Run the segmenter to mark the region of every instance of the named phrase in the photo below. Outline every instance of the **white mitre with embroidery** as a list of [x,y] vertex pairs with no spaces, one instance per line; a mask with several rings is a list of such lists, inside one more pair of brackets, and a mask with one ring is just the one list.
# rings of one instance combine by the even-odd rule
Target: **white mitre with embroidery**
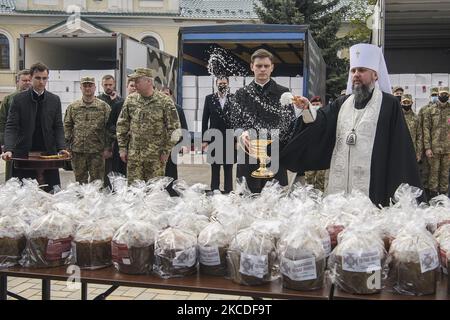
[[[377,72],[378,78],[377,84],[381,91],[388,93],[391,93],[391,84],[382,50],[376,45],[360,43],[355,45],[350,48],[350,70],[360,67],[367,68],[373,70]],[[346,94],[352,94],[352,79],[351,72],[349,72]]]

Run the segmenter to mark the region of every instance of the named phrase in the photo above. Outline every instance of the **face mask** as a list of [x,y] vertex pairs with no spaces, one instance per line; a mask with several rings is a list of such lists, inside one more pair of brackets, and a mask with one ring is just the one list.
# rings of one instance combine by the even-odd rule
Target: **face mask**
[[411,109],[412,105],[402,105],[402,108],[406,111],[412,110]]
[[437,104],[438,98],[437,96],[431,96],[431,102],[435,104],[436,102]]
[[224,84],[222,84],[218,86],[218,91],[222,94],[226,93],[228,89],[228,86]]
[[449,100],[449,96],[447,95],[443,95],[445,96],[439,96],[439,101],[443,103],[445,103]]

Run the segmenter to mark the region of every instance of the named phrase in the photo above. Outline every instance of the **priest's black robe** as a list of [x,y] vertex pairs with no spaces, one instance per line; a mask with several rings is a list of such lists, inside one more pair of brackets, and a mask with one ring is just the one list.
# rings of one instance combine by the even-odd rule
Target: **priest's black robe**
[[[371,162],[371,173],[369,189],[369,196],[374,204],[387,206],[399,185],[403,183],[422,188],[413,144],[398,100],[393,96],[383,92],[382,102],[376,130]],[[341,107],[349,95],[339,98],[332,103],[318,110],[315,121],[306,125],[300,117],[297,121],[294,135],[282,151],[280,157],[281,164],[289,170],[296,172],[312,170],[321,170],[329,168],[336,139],[336,134],[338,115]]]

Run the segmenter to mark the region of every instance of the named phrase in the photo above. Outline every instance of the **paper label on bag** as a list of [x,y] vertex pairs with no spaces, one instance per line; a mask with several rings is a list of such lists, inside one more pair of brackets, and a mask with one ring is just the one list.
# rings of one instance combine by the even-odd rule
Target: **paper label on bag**
[[72,241],[71,237],[67,237],[69,238],[51,240],[53,239],[48,240],[45,256],[46,261],[56,261],[62,259],[64,259],[68,257],[71,251],[72,244],[71,241]]
[[292,260],[282,257],[280,268],[282,274],[286,276],[295,281],[303,281],[315,279],[317,278],[317,275],[315,259],[314,257],[297,260]]
[[173,266],[176,267],[191,267],[196,263],[197,257],[196,251],[196,247],[192,247],[192,248],[182,251],[176,252],[176,256],[173,260]]
[[331,251],[331,240],[330,236],[326,236],[325,238],[322,238],[322,245],[324,249],[325,253],[327,257],[330,255]]
[[421,272],[424,273],[435,269],[439,267],[439,258],[438,258],[436,250],[433,248],[429,248],[419,252],[419,256],[421,268]]
[[246,275],[251,276],[257,277],[262,279],[268,272],[268,255],[260,256],[252,255],[241,253],[239,272]]
[[128,246],[125,244],[120,244],[114,241],[112,243],[112,259],[114,263],[121,263],[126,265],[130,265],[131,263],[131,259],[130,261]]
[[210,247],[212,246],[199,246],[200,259],[200,263],[207,266],[213,266],[220,265],[220,257],[218,247],[216,246]]
[[342,269],[346,271],[355,272],[371,272],[381,270],[381,261],[378,250],[370,251],[360,253],[354,252],[346,252],[342,257]]

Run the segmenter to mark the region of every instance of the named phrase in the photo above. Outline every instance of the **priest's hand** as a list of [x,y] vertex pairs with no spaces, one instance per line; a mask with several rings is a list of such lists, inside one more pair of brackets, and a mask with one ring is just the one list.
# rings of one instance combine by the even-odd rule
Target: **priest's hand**
[[8,161],[11,160],[12,156],[12,152],[8,151],[7,151],[3,153],[2,154],[1,156],[4,161]]
[[295,107],[300,108],[298,109],[306,110],[309,108],[310,104],[309,100],[305,97],[301,96],[294,96],[294,99],[293,97],[292,101]]
[[250,150],[250,136],[248,131],[245,131],[241,134],[240,139],[243,143],[246,149],[246,150]]
[[427,157],[428,158],[432,158],[434,155],[431,149],[427,149],[425,153]]

